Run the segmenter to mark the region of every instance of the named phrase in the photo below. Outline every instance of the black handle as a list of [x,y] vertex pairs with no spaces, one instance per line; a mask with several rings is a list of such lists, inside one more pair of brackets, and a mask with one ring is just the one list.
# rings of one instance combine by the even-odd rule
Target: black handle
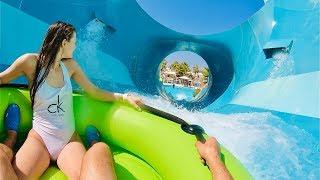
[[[203,143],[207,142],[206,141],[206,140],[203,135],[204,134],[204,130],[201,126],[197,125],[192,125],[186,124],[188,125],[181,125],[181,127],[184,131],[188,133],[196,136],[197,140]],[[201,158],[204,160],[204,165],[207,166],[207,164],[205,160],[206,159]]]
[[[201,126],[197,125],[191,125],[182,119],[178,117],[168,113],[152,107],[144,104],[140,107],[143,109],[153,114],[164,118],[177,123],[180,124],[181,124],[181,129],[186,132],[188,133],[196,136],[197,140],[203,143],[207,142],[203,135],[205,132],[203,128]],[[203,158],[204,162],[204,165],[207,166],[206,162]]]
[[144,110],[149,112],[153,114],[166,119],[177,123],[183,125],[188,125],[188,123],[182,119],[176,116],[171,114],[158,109],[152,107],[144,104],[139,106]]

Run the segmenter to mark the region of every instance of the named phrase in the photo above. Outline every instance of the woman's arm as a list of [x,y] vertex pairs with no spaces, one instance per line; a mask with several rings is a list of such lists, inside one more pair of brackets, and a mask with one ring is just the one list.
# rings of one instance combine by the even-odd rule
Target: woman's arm
[[127,94],[114,93],[106,91],[105,91],[95,86],[86,76],[81,68],[75,60],[70,60],[72,65],[71,65],[73,70],[72,75],[72,77],[88,95],[98,100],[105,101],[126,101],[130,104],[132,105],[139,110],[140,110],[139,105],[137,104],[142,104],[142,102],[140,98]]
[[5,71],[1,72],[0,73],[0,84],[4,84],[8,83],[13,80],[22,75],[24,75],[24,71],[26,62],[30,59],[32,55],[30,54],[24,54],[15,60]]

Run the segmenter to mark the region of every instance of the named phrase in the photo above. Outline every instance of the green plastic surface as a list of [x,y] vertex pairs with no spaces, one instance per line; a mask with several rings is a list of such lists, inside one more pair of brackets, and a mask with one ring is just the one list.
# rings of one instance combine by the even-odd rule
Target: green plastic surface
[[[91,124],[97,127],[101,133],[103,141],[110,146],[114,156],[116,172],[118,179],[165,179],[174,180],[181,179],[185,180],[204,179],[211,179],[211,175],[209,169],[201,163],[199,156],[195,147],[196,138],[192,135],[188,134],[181,130],[180,125],[168,120],[144,111],[140,112],[124,104],[104,102],[94,100],[86,96],[74,94],[73,105],[77,132],[83,137],[86,125]],[[20,134],[25,134],[30,130],[32,121],[32,113],[30,105],[29,91],[25,89],[7,88],[2,87],[0,90],[0,114],[3,115],[9,103],[14,103],[18,104],[21,110],[21,125],[19,129]],[[224,148],[221,151],[226,166],[235,179],[252,179],[249,173],[235,157]],[[64,175],[55,165],[51,165],[41,179],[67,179]],[[0,120],[0,139],[4,139],[4,133],[3,120]]]

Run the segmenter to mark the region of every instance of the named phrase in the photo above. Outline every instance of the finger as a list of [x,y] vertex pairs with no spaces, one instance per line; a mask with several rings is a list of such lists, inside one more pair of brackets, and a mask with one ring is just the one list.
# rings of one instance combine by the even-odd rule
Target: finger
[[207,141],[215,140],[215,137],[214,139],[211,135],[210,138],[209,136]]
[[196,141],[195,145],[197,149],[198,148],[200,147],[199,141]]
[[142,109],[145,105],[143,102],[140,102],[139,105]]
[[195,142],[195,147],[198,147],[198,143],[197,145],[198,141]]
[[137,102],[141,104],[143,104],[143,100],[142,99],[138,99]]
[[141,109],[137,104],[133,102],[132,104],[135,108],[136,110],[141,111]]
[[143,108],[144,104],[141,102],[137,102],[136,104],[141,108]]
[[195,147],[200,147],[204,145],[205,144],[200,141],[198,139],[195,144],[197,146]]

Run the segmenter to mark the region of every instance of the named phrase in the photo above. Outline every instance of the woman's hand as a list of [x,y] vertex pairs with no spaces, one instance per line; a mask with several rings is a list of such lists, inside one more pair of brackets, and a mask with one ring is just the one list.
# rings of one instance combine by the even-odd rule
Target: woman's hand
[[209,137],[206,141],[207,142],[203,143],[199,141],[195,142],[197,143],[195,144],[200,156],[207,161],[219,161],[220,159],[220,149],[218,141],[213,137]]
[[123,97],[123,99],[129,103],[129,104],[133,106],[139,111],[141,111],[141,110],[140,106],[144,104],[141,98],[137,96],[129,94],[124,94]]
[[218,141],[213,137],[209,137],[206,141],[207,142],[203,143],[199,141],[197,141],[195,145],[200,155],[206,162],[214,178],[212,179],[221,180],[231,180],[233,179],[230,173],[220,158],[220,149]]

